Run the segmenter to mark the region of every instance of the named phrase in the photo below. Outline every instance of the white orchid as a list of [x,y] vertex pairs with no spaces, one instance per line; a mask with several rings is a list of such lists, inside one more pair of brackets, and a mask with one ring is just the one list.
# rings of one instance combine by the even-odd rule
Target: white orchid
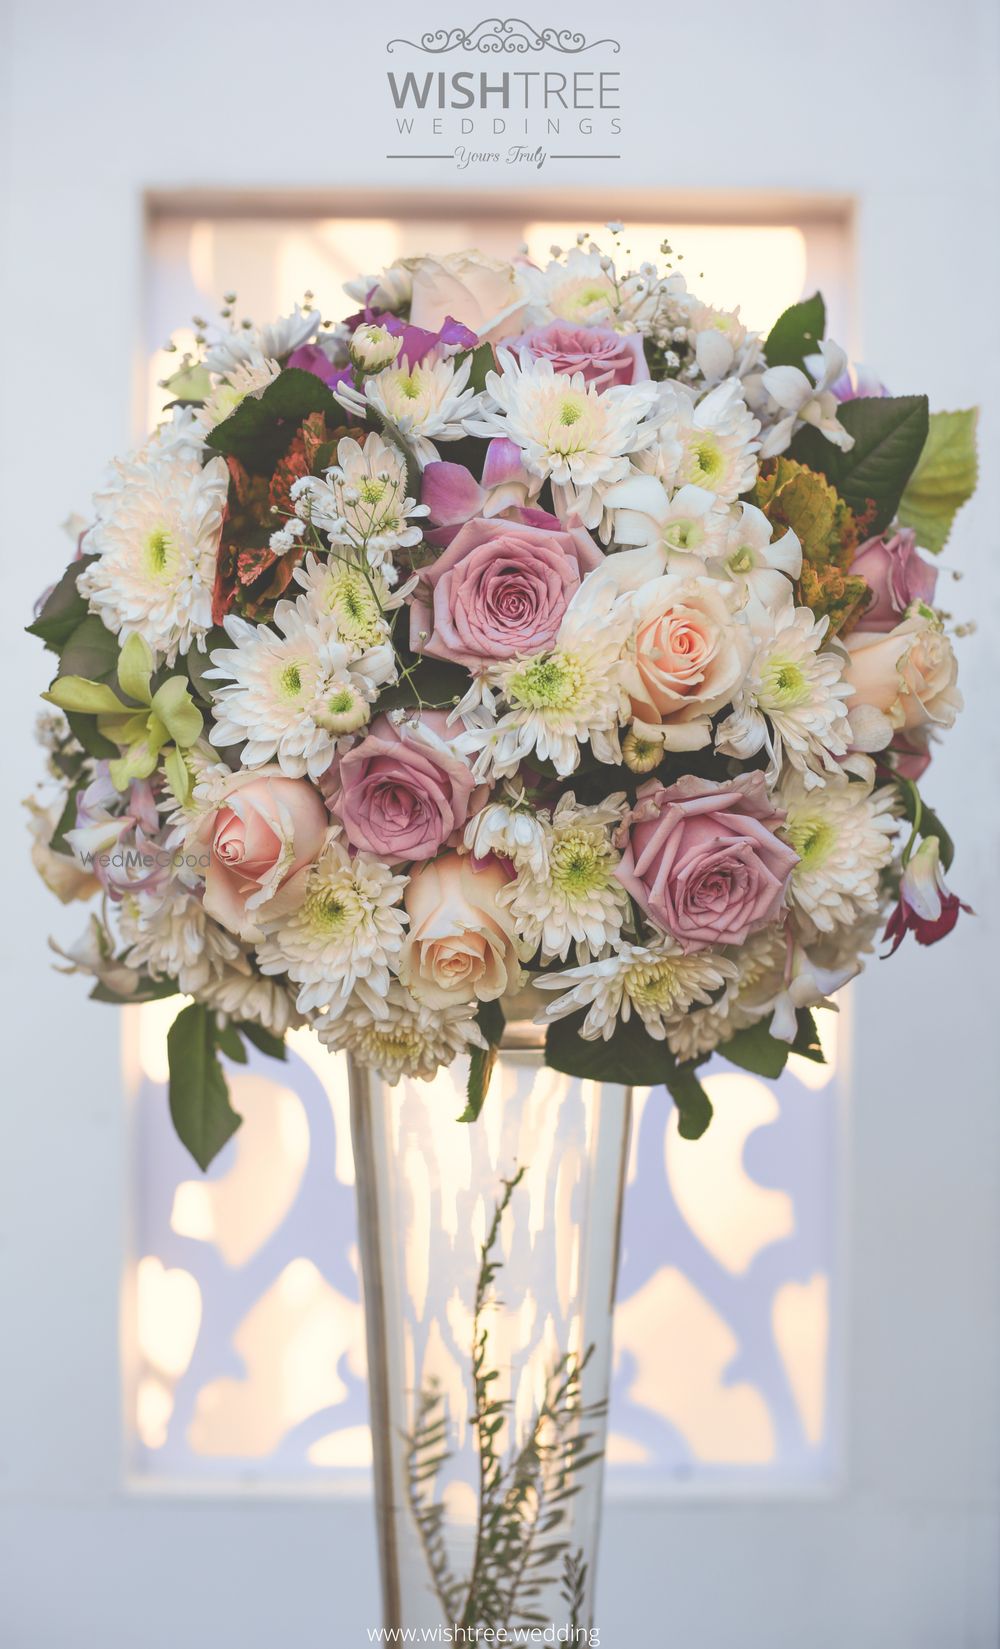
[[851,451],[855,440],[841,424],[837,416],[840,404],[831,387],[842,375],[848,366],[846,352],[831,339],[822,341],[820,354],[807,357],[805,363],[808,371],[789,365],[769,366],[760,376],[760,385],[779,416],[767,431],[761,444],[760,458],[775,457],[786,450],[797,428],[807,425],[817,428],[823,436],[842,451]]

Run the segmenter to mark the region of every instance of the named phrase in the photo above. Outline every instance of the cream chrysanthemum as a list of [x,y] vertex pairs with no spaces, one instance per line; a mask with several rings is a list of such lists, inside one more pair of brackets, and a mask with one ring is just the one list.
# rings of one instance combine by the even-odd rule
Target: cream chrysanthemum
[[762,1017],[763,1009],[755,1003],[745,1007],[740,998],[751,998],[755,989],[779,976],[788,948],[783,925],[777,924],[752,934],[740,948],[729,956],[734,968],[734,977],[728,980],[723,994],[711,1005],[692,1009],[670,1023],[667,1035],[668,1044],[675,1057],[682,1062],[698,1059],[709,1053],[739,1030],[752,1024]]
[[283,982],[265,977],[247,968],[228,967],[219,978],[212,980],[200,994],[201,1001],[237,1023],[249,1022],[259,1024],[274,1037],[283,1038],[288,1030],[298,1028],[304,1021],[296,1009],[293,997]]
[[399,549],[410,548],[421,541],[421,527],[416,523],[428,510],[407,495],[406,462],[399,449],[373,432],[362,445],[349,436],[338,441],[336,466],[328,470],[325,479],[306,475],[291,487],[297,514],[327,535],[331,543],[360,553],[372,567],[381,568],[388,583],[395,582],[395,570],[389,565],[391,556]]
[[825,615],[818,620],[809,608],[788,606],[780,611],[758,644],[745,680],[735,696],[733,711],[717,730],[716,747],[722,753],[746,760],[765,747],[770,755],[768,781],[775,784],[785,758],[802,773],[805,786],[810,789],[823,784],[823,771],[839,772],[835,758],[845,755],[852,737],[843,705],[852,690],[843,680],[843,656],[832,650],[820,650],[830,622]]
[[585,251],[579,246],[571,249],[562,257],[555,258],[542,270],[529,265],[521,272],[532,298],[547,319],[555,318],[573,325],[606,325],[617,307],[618,297],[615,280],[608,260],[593,247]]
[[184,447],[163,451],[152,443],[145,453],[116,463],[114,483],[94,498],[99,517],[84,540],[84,548],[98,557],[81,572],[77,586],[107,627],[124,639],[134,633],[141,634],[159,661],[171,664],[195,642],[200,646],[212,623],[212,590],[229,480],[225,459],[216,456],[203,468],[194,453]]
[[585,1040],[610,1039],[619,1021],[628,1022],[634,1010],[653,1039],[665,1041],[669,1027],[695,1003],[707,1004],[737,974],[734,964],[721,954],[706,951],[686,955],[675,940],[665,936],[650,946],[623,943],[614,955],[558,974],[540,975],[533,982],[545,990],[565,990],[563,994],[544,1008],[544,1021],[551,1022],[589,1008],[579,1032]]
[[209,736],[212,743],[223,748],[243,743],[242,766],[254,768],[276,759],[286,776],[318,778],[329,766],[342,743],[367,723],[380,686],[395,678],[392,647],[386,642],[359,655],[339,639],[333,624],[321,625],[295,603],[282,601],[274,611],[276,630],[229,615],[224,625],[234,647],[212,652],[213,669],[205,674],[226,684],[218,689],[213,706],[215,722]]
[[174,880],[162,896],[140,892],[126,895],[119,908],[119,933],[131,968],[149,973],[155,979],[175,979],[180,993],[198,997],[229,970],[251,972],[238,941],[207,914],[199,897]]
[[554,651],[489,669],[484,678],[509,706],[492,725],[470,728],[455,741],[464,753],[477,755],[474,770],[477,780],[514,775],[523,759],[550,761],[563,778],[579,766],[581,744],[589,742],[598,761],[615,764],[622,762],[618,728],[627,717],[629,706],[624,684],[626,666],[622,659],[622,635],[613,627],[587,636],[582,625],[568,630],[565,622]]
[[303,310],[296,304],[292,313],[259,327],[245,326],[235,327],[212,338],[202,362],[210,372],[227,376],[241,364],[259,356],[280,360],[313,337],[320,326],[322,317],[318,310]]
[[547,358],[521,364],[510,351],[502,349],[497,353],[503,374],[489,373],[485,384],[491,402],[485,412],[468,423],[469,431],[488,439],[506,436],[521,449],[526,467],[537,476],[551,479],[562,520],[575,512],[586,527],[595,527],[602,521],[604,492],[629,472],[629,455],[650,444],[656,437],[656,423],[647,421],[656,401],[657,387],[652,382],[615,386],[601,391],[585,380],[583,373],[557,374]]
[[580,964],[600,956],[620,939],[622,924],[629,911],[628,894],[612,873],[621,856],[612,843],[611,830],[620,824],[626,797],[621,792],[592,807],[578,804],[573,791],[562,795],[553,812],[540,815],[546,846],[547,871],[538,877],[528,865],[519,866],[517,877],[500,893],[499,903],[507,907],[514,921],[517,946],[522,960],[527,961],[540,949],[542,965],[557,959],[565,961],[573,944]]
[[872,789],[873,773],[857,779],[846,773],[830,775],[823,786],[807,790],[800,774],[789,770],[783,777],[777,800],[787,814],[779,833],[800,855],[789,882],[787,898],[807,941],[817,931],[828,932],[875,914],[880,908],[880,871],[891,861],[896,823],[894,786]]
[[418,364],[397,363],[365,379],[363,394],[350,386],[342,386],[335,392],[338,400],[354,415],[366,415],[372,410],[397,432],[402,442],[413,454],[421,469],[439,457],[434,441],[451,442],[467,433],[466,422],[477,398],[475,390],[467,387],[472,365],[471,354],[457,366],[452,358],[436,359],[431,354]]
[[281,372],[278,362],[267,358],[255,349],[246,359],[235,365],[215,384],[209,397],[197,413],[198,422],[204,430],[210,431],[228,418],[247,398],[258,399]]
[[376,1017],[381,1017],[408,918],[398,904],[407,880],[371,855],[361,852],[352,858],[340,841],[332,839],[305,878],[301,903],[280,918],[256,952],[261,970],[267,976],[286,975],[299,988],[295,1005],[302,1014],[324,1008],[331,1019],[341,1013],[354,991]]
[[393,981],[382,1003],[383,1012],[377,1019],[369,1006],[355,995],[341,1013],[321,1015],[312,1021],[320,1039],[327,1047],[352,1053],[363,1064],[377,1070],[391,1086],[405,1076],[430,1080],[442,1066],[447,1066],[471,1048],[487,1046],[474,1017],[474,1004],[464,1002],[433,1010],[418,1002],[400,983]]

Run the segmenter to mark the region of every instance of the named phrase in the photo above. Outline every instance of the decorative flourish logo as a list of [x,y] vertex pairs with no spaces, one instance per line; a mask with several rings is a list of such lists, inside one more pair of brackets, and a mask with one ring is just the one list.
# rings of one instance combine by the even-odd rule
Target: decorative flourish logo
[[616,55],[621,51],[620,42],[610,37],[589,41],[582,32],[548,27],[539,30],[521,19],[488,18],[481,21],[468,31],[458,28],[427,31],[416,41],[398,37],[388,43],[387,50],[391,53],[397,45],[435,54],[464,50],[493,54],[500,53],[522,54],[551,49],[561,53],[575,55],[601,47],[607,48]]
[[542,168],[550,162],[619,161],[622,99],[621,43],[610,37],[590,40],[581,30],[535,27],[521,18],[485,18],[470,29],[455,27],[425,31],[414,40],[398,37],[387,42],[386,86],[391,102],[393,132],[386,159],[420,162],[447,162],[463,172],[471,168]]

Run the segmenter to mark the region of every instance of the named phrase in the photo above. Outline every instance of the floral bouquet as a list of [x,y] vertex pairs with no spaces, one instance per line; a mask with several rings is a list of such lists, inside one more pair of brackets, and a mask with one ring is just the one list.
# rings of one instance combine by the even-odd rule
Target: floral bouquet
[[576,1074],[669,1088],[687,1136],[700,1134],[712,1114],[696,1070],[712,1052],[774,1077],[791,1051],[821,1059],[811,1010],[859,972],[877,940],[932,942],[953,928],[961,905],[943,882],[953,847],[918,789],[936,738],[961,708],[955,659],[931,561],[975,483],[974,412],[929,414],[925,396],[897,396],[849,371],[817,295],[786,310],[765,339],[691,293],[670,259],[629,272],[584,236],[544,267],[469,253],[408,259],[347,287],[357,311],[331,325],[310,304],[262,328],[234,320],[232,297],[170,380],[168,417],[139,450],[114,464],[69,566],[28,627],[58,658],[41,733],[57,795],[32,802],[36,866],[62,900],[100,896],[83,941],[63,954],[68,969],[94,975],[96,999],[126,1004],[177,993],[193,998],[170,1030],[171,1108],[180,1134],[204,1167],[237,1126],[218,1057],[246,1058],[243,1038],[280,1056],[286,1030],[308,1022],[322,1041],[396,1081],[471,1054],[467,1119],[479,1114],[510,999],[530,985],[551,1066]]

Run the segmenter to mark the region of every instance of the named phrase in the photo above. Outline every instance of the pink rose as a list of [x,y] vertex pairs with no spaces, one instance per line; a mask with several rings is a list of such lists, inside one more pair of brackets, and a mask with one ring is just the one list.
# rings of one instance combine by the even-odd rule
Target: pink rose
[[330,825],[321,795],[308,780],[287,778],[277,767],[235,773],[226,782],[219,807],[199,820],[184,850],[206,854],[204,906],[209,915],[248,942],[264,938],[258,918],[279,892],[287,896],[294,878],[304,874],[320,852]]
[[773,833],[785,815],[772,807],[762,774],[754,771],[723,784],[687,775],[668,788],[653,780],[638,789],[636,804],[622,825],[623,856],[614,873],[650,920],[677,939],[687,951],[711,945],[743,944],[748,935],[775,921],[782,910],[787,882],[799,856]]
[[431,859],[465,824],[476,785],[469,766],[454,751],[449,742],[451,734],[443,712],[424,712],[418,721],[395,723],[384,715],[375,719],[367,736],[332,767],[328,807],[341,822],[350,845],[393,863]]
[[431,1008],[443,1008],[458,1002],[495,1000],[520,984],[520,972],[510,914],[498,906],[498,895],[509,879],[507,869],[494,858],[479,861],[452,852],[413,872],[403,899],[411,923],[400,956],[399,977],[412,994]]
[[917,600],[929,605],[933,602],[937,579],[937,569],[924,560],[917,551],[915,533],[909,529],[902,529],[889,539],[881,535],[867,540],[856,552],[850,571],[864,578],[874,592],[875,599],[857,622],[855,631],[888,631],[903,619],[911,603]]
[[410,648],[476,670],[493,661],[544,651],[552,646],[568,606],[586,573],[599,566],[604,558],[585,529],[554,530],[506,520],[476,518],[461,528],[439,560],[425,570],[410,603]]
[[650,375],[644,352],[642,335],[638,333],[620,333],[605,327],[575,327],[565,322],[555,321],[543,326],[535,328],[510,341],[508,345],[518,356],[525,353],[533,360],[548,359],[558,374],[582,373],[585,380],[602,390],[613,385],[628,385],[649,379]]

